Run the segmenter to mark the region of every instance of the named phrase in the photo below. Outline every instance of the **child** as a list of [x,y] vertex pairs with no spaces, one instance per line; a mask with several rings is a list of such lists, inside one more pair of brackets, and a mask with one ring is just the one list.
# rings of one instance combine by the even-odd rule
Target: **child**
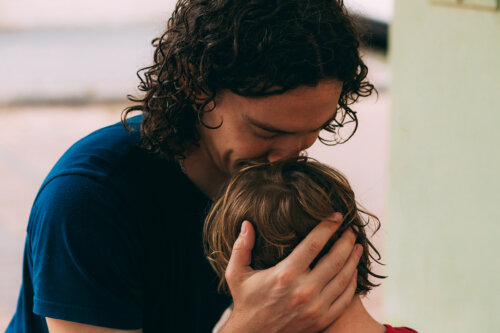
[[368,279],[369,275],[378,278],[384,278],[371,271],[371,261],[379,262],[380,254],[367,237],[365,229],[371,220],[375,221],[377,231],[380,226],[378,219],[373,215],[359,208],[356,203],[354,194],[346,178],[339,172],[321,163],[302,157],[271,164],[256,164],[245,167],[237,173],[229,180],[228,184],[214,202],[206,219],[204,229],[205,252],[213,268],[220,278],[219,291],[230,294],[224,275],[232,250],[232,246],[238,237],[242,222],[248,219],[253,225],[256,235],[251,264],[253,269],[266,269],[272,267],[289,255],[292,251],[320,221],[339,211],[344,217],[342,224],[318,256],[311,264],[311,269],[325,255],[345,229],[350,228],[357,234],[357,243],[362,246],[363,252],[358,267],[356,295],[341,317],[329,326],[324,332],[362,332],[366,333],[375,332],[417,332],[408,328],[396,328],[378,323],[368,314],[360,300],[360,296],[364,295],[377,285]]

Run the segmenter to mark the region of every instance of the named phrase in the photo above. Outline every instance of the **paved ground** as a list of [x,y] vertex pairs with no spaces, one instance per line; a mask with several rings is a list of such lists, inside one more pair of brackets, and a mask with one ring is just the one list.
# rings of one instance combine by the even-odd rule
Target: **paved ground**
[[[118,121],[123,104],[102,104],[82,106],[40,106],[6,107],[0,108],[0,288],[0,330],[4,330],[14,311],[21,279],[22,256],[27,220],[31,204],[44,177],[58,157],[77,139],[97,128]],[[385,198],[387,165],[389,93],[383,88],[388,86],[389,72],[384,60],[378,55],[369,55],[368,60],[381,91],[378,101],[373,98],[359,104],[357,108],[360,121],[358,133],[346,144],[333,148],[317,145],[311,148],[310,155],[343,171],[349,178],[360,202],[384,221],[385,213]],[[376,319],[383,320],[383,289],[379,288],[369,296],[366,303]],[[376,243],[383,248],[384,228],[377,234]]]

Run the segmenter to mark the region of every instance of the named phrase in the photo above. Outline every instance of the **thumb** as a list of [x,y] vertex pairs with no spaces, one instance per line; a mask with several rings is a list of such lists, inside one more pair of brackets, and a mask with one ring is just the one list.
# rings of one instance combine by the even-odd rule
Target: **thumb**
[[238,237],[233,246],[231,257],[230,257],[226,271],[226,277],[237,278],[243,274],[250,272],[254,270],[250,267],[251,261],[251,253],[254,245],[255,239],[255,233],[254,229],[252,225],[249,221],[244,221],[242,224],[240,233]]

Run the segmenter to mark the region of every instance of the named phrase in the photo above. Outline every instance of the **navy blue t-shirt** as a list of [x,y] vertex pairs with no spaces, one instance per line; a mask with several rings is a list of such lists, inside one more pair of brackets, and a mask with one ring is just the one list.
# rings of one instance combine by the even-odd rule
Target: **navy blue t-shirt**
[[[130,133],[119,123],[94,132],[76,143],[62,156],[43,183],[33,205],[28,224],[23,267],[23,280],[16,312],[6,332],[48,332],[44,316],[93,325],[121,329],[136,329],[143,328],[144,332],[209,332],[229,303],[229,298],[216,294],[217,279],[203,253],[202,230],[204,216],[210,202],[181,171],[176,163],[169,162],[140,148],[138,131]],[[135,117],[128,121],[137,130],[142,117]]]

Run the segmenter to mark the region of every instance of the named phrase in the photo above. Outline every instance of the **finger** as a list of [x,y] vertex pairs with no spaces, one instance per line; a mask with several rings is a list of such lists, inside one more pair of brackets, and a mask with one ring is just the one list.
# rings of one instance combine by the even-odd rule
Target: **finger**
[[352,252],[341,271],[329,282],[321,292],[322,296],[330,300],[334,300],[341,297],[347,288],[349,288],[353,274],[357,273],[357,267],[360,258],[362,254],[363,250],[362,246],[357,243]]
[[334,300],[330,307],[329,312],[330,317],[334,320],[340,317],[340,316],[346,309],[351,303],[354,296],[357,285],[357,271],[355,271],[351,278],[347,287],[339,297]]
[[[355,245],[356,237],[355,233],[349,227],[333,245],[326,255],[322,257],[314,267],[312,271],[311,278],[315,280],[320,286],[324,286],[336,276],[342,270],[353,251]],[[350,277],[356,266],[351,271],[347,272]]]
[[242,224],[241,230],[239,235],[233,246],[232,252],[227,267],[225,275],[229,284],[233,281],[240,279],[242,275],[253,271],[250,266],[251,262],[251,254],[255,240],[255,234],[254,229],[251,223],[245,220]]
[[310,265],[324,247],[331,237],[340,226],[342,219],[342,215],[339,213],[334,213],[331,217],[319,223],[297,246],[287,258],[279,264],[288,265],[300,271],[308,270]]

